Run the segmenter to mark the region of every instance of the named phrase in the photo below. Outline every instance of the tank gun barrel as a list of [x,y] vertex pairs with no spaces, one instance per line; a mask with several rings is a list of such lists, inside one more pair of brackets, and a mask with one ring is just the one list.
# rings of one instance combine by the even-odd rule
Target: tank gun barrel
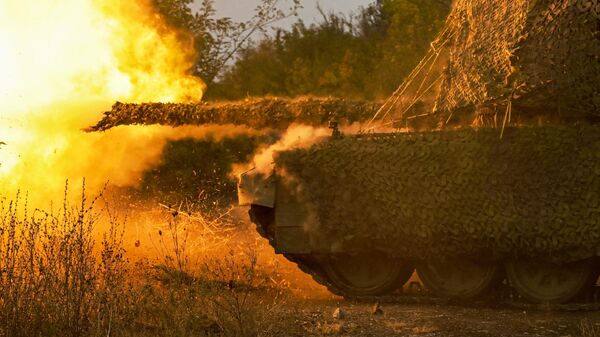
[[171,103],[152,103],[134,104],[117,102],[112,106],[112,110],[104,113],[104,117],[95,125],[88,128],[87,132],[102,131],[121,125],[150,125],[155,124],[171,126],[216,124],[221,125],[243,125],[256,129],[268,129],[285,130],[291,123],[300,123],[315,126],[327,126],[329,121],[334,119],[345,125],[368,120],[380,105],[375,102],[357,101],[333,98],[304,98],[292,99],[264,98],[236,102],[212,103],[206,103],[202,102],[181,104]]

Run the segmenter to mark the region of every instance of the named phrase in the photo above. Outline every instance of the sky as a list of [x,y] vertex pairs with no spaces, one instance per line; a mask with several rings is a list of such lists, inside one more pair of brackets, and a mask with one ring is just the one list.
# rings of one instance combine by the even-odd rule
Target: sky
[[[312,23],[320,20],[320,15],[317,9],[317,2],[326,13],[332,11],[336,13],[349,13],[356,10],[361,6],[366,6],[375,0],[300,0],[303,7],[299,14],[299,18],[303,19],[307,23]],[[237,21],[241,21],[246,20],[252,17],[254,13],[254,9],[260,2],[260,0],[215,0],[215,6],[218,16],[230,17]],[[291,0],[278,0],[283,4],[282,8],[286,8],[291,4]],[[284,22],[281,26],[289,26],[290,23],[295,21],[295,19]],[[196,0],[196,3],[200,3],[200,0]]]

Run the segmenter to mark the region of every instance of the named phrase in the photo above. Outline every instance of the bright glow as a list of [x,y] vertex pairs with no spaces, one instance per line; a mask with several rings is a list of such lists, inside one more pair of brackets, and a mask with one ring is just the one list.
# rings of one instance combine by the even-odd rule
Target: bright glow
[[0,193],[7,195],[18,189],[30,191],[32,195],[60,196],[66,178],[77,184],[84,176],[91,188],[97,188],[109,180],[116,185],[134,185],[145,168],[158,160],[168,131],[163,128],[121,128],[102,134],[85,134],[81,129],[94,123],[116,100],[131,102],[154,101],[179,101],[200,100],[204,89],[204,83],[187,74],[194,57],[190,41],[183,43],[182,35],[170,30],[145,0],[40,0],[36,1],[0,0],[0,140],[7,144],[0,147]]

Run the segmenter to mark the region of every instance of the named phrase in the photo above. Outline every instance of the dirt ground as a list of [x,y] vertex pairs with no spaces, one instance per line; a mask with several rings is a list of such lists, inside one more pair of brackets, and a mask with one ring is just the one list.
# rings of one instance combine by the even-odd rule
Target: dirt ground
[[357,303],[332,295],[323,287],[318,285],[309,277],[298,271],[294,272],[295,265],[283,263],[282,268],[290,282],[292,294],[273,314],[274,325],[270,330],[275,331],[278,336],[428,336],[488,336],[492,337],[507,336],[515,336],[600,337],[600,312],[560,312],[534,311],[510,308],[494,309],[492,304],[486,307],[422,304],[380,304],[381,313],[373,314],[375,303]]
[[[387,304],[381,305],[382,314],[373,314],[373,304],[353,303],[338,299],[323,299],[309,298],[287,304],[281,311],[279,331],[281,336],[320,336],[324,335],[343,336],[574,336],[600,336],[600,315],[596,312],[531,312],[508,309],[494,309],[470,308],[454,306]],[[341,310],[341,318],[334,318],[337,309]]]

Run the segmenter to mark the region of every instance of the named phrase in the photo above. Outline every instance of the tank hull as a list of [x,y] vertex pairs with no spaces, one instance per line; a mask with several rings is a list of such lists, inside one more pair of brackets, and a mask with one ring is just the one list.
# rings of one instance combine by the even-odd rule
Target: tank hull
[[[273,242],[279,253],[304,254],[333,253],[355,253],[376,249],[398,258],[413,260],[441,259],[472,256],[496,260],[517,256],[524,258],[540,258],[555,262],[569,262],[597,256],[600,249],[600,127],[581,127],[508,128],[501,139],[498,129],[468,129],[440,132],[353,136],[338,140],[330,140],[306,149],[298,149],[277,153],[275,169],[260,194],[274,197],[261,205],[274,208]],[[243,184],[250,178],[261,180],[256,173],[242,176],[239,195],[248,193]]]

